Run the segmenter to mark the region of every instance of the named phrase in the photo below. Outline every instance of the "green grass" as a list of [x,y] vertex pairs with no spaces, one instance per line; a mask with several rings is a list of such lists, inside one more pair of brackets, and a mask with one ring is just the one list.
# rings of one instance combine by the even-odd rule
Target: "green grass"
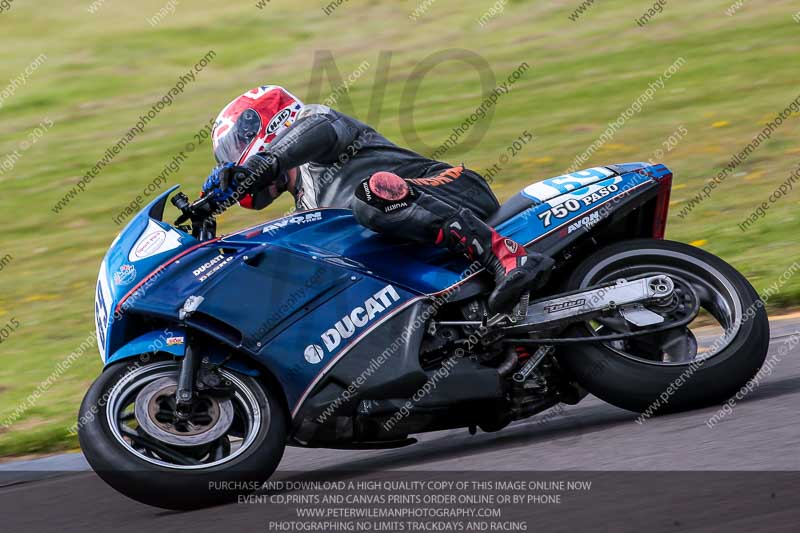
[[[796,72],[798,26],[791,18],[797,7],[790,1],[748,2],[733,18],[724,14],[731,0],[671,3],[644,29],[634,23],[648,5],[619,0],[598,2],[575,22],[567,19],[579,0],[553,2],[513,1],[482,29],[477,22],[494,0],[436,0],[415,24],[408,18],[418,1],[349,0],[327,17],[321,9],[328,2],[272,0],[262,11],[252,2],[184,2],[155,29],[146,22],[167,2],[107,0],[94,16],[86,11],[89,2],[15,2],[11,10],[0,14],[3,32],[0,54],[0,90],[41,52],[49,59],[0,107],[0,163],[45,118],[55,125],[23,154],[12,171],[0,174],[0,257],[13,256],[0,272],[0,327],[15,318],[21,325],[0,347],[0,422],[79,345],[93,327],[93,290],[99,261],[119,228],[111,221],[222,106],[248,87],[279,82],[304,98],[310,93],[315,51],[330,50],[345,78],[365,60],[372,66],[350,89],[351,108],[342,100],[342,109],[366,120],[380,50],[392,50],[379,126],[388,137],[404,143],[398,117],[412,112],[420,138],[429,146],[439,146],[481,101],[478,72],[458,61],[443,63],[422,79],[413,110],[401,106],[403,91],[414,68],[431,53],[451,48],[478,52],[501,81],[524,60],[532,67],[498,104],[484,138],[472,151],[450,150],[445,159],[480,169],[492,164],[524,129],[538,137],[494,179],[495,191],[504,199],[531,182],[559,174],[679,56],[687,63],[585,166],[648,159],[679,126],[687,128],[686,138],[662,159],[676,174],[669,238],[697,243],[741,269],[760,291],[768,286],[798,257],[797,192],[781,200],[745,235],[735,226],[785,179],[800,157],[800,125],[794,116],[685,221],[676,217],[677,210],[775,115],[800,93]],[[9,429],[0,430],[0,455],[42,452],[76,446],[68,434],[83,393],[102,365],[93,349],[80,357]],[[49,210],[116,140],[210,48],[218,54],[205,71],[58,216]],[[191,156],[171,183],[182,182],[193,194],[214,162],[207,144]],[[285,213],[291,203],[286,197],[263,213],[232,210],[219,221],[223,232]],[[769,303],[773,308],[796,305],[800,299],[800,280],[791,279]],[[334,89],[323,76],[321,98]]]

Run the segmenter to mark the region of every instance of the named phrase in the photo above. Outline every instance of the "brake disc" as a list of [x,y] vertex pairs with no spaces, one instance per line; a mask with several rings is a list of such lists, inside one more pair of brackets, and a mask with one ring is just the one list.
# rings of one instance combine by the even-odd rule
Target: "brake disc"
[[147,434],[157,440],[174,446],[193,447],[211,443],[225,435],[232,425],[234,411],[231,399],[209,396],[200,396],[193,401],[191,412],[185,420],[178,420],[175,416],[175,393],[177,389],[177,380],[172,377],[163,377],[152,382],[143,388],[136,397],[134,413],[141,429]]

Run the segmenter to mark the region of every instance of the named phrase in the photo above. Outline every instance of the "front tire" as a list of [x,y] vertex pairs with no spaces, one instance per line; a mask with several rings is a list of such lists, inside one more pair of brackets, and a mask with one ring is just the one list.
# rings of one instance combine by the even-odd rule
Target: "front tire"
[[[601,399],[621,408],[652,415],[698,408],[727,400],[759,370],[768,352],[769,340],[769,323],[763,303],[754,289],[742,275],[722,260],[703,250],[682,243],[649,239],[639,239],[619,243],[606,247],[584,260],[568,279],[566,290],[574,290],[619,278],[647,274],[666,274],[677,279],[694,292],[707,320],[718,319],[722,333],[707,353],[700,353],[699,343],[692,332],[686,327],[686,340],[674,339],[683,347],[694,348],[695,354],[683,358],[666,350],[659,356],[657,347],[644,356],[639,350],[649,342],[654,345],[653,339],[632,342],[633,347],[624,343],[585,343],[561,347],[557,355],[559,361],[585,389]],[[620,332],[601,325],[587,323],[573,326],[567,331],[566,336],[587,336]]]
[[[154,428],[139,423],[142,415],[135,410],[143,397],[146,401],[153,396],[153,389],[177,376],[181,364],[173,361],[150,362],[146,364],[128,361],[109,366],[90,388],[81,404],[78,431],[80,444],[88,462],[101,478],[121,493],[142,503],[163,508],[183,510],[204,507],[234,500],[241,493],[251,492],[276,469],[284,451],[287,429],[286,414],[272,394],[257,380],[225,370],[220,371],[234,389],[230,407],[212,409],[211,416],[204,412],[184,435],[173,429],[174,437],[168,438],[170,425],[156,420]],[[224,419],[226,434],[213,435],[214,441],[204,439],[202,421]],[[150,402],[152,411],[167,399],[167,394]],[[165,431],[166,443],[152,437],[156,430]],[[207,401],[221,404],[220,400],[210,397]]]

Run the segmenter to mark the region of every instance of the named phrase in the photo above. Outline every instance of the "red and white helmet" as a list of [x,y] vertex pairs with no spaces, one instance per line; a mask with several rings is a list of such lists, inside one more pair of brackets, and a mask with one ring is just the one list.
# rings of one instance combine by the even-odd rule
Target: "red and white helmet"
[[266,85],[255,88],[243,94],[232,101],[221,111],[216,120],[212,132],[212,139],[214,154],[218,163],[233,163],[239,165],[252,155],[262,150],[284,129],[291,125],[296,119],[303,107],[303,103],[298,98],[279,86]]

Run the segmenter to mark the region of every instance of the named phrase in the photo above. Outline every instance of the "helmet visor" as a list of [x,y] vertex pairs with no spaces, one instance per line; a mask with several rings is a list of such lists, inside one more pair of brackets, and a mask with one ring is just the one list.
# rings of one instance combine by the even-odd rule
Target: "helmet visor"
[[261,130],[261,120],[259,115],[254,109],[246,109],[238,118],[231,131],[220,139],[215,151],[215,157],[219,163],[238,163],[242,156]]

